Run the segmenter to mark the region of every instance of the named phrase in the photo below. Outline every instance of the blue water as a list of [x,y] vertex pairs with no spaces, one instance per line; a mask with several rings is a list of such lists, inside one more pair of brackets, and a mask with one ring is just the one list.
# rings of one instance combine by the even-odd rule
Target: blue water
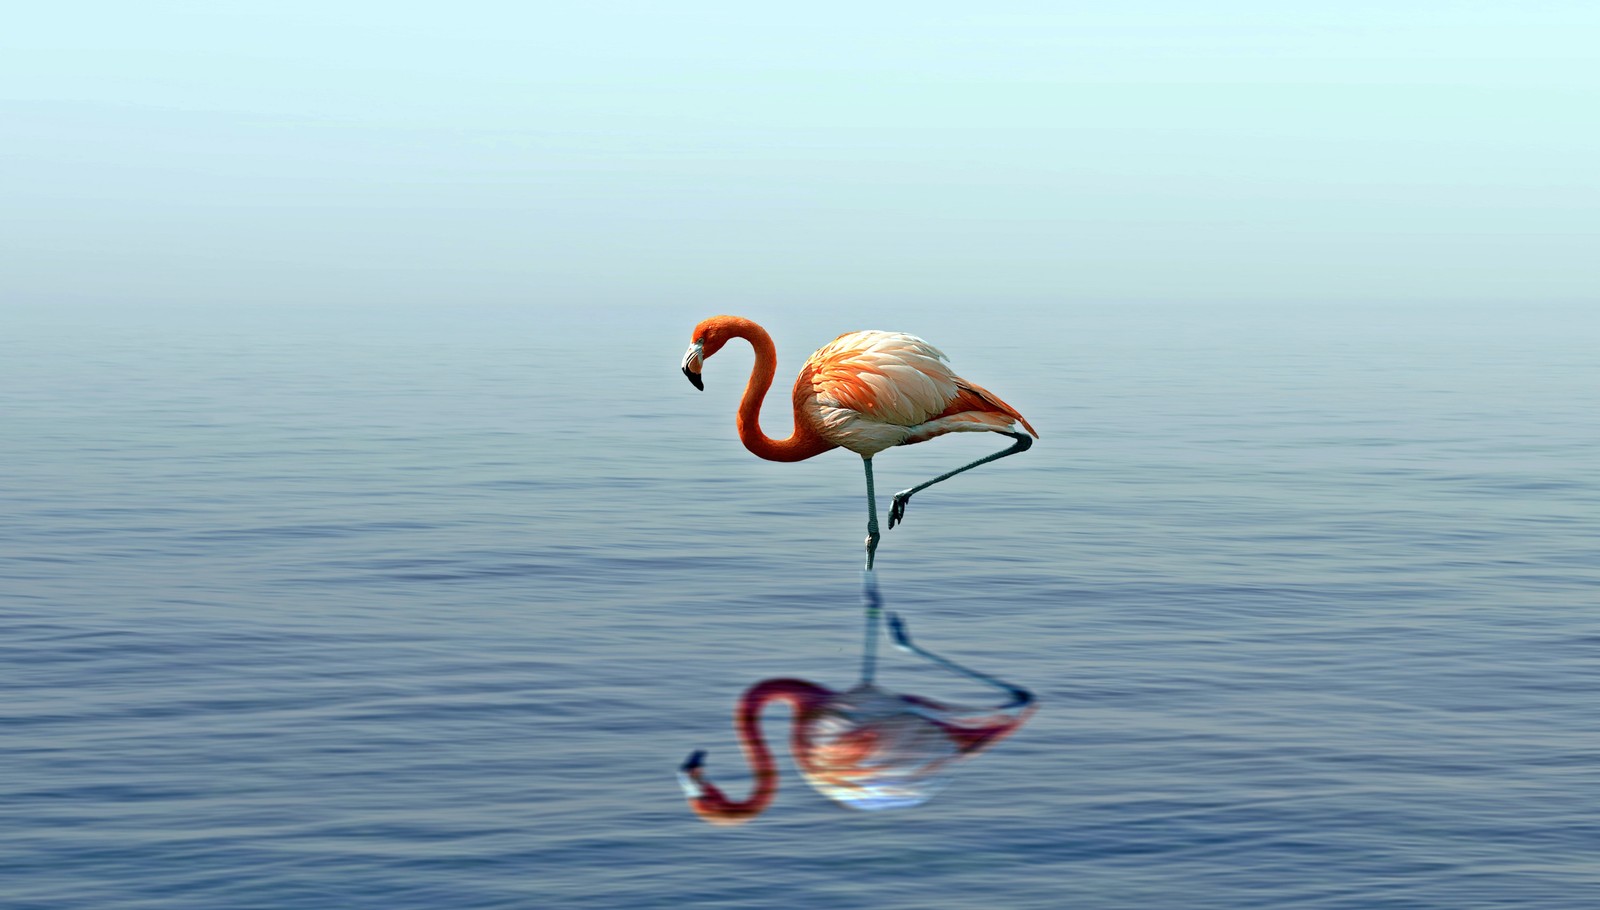
[[[0,312],[0,907],[34,908],[933,908],[1594,908],[1600,893],[1600,314],[1576,308],[930,307],[865,303],[798,313],[735,305],[261,309],[13,308]],[[1034,689],[1043,706],[1024,729],[963,769],[950,787],[919,809],[863,814],[830,805],[791,773],[768,814],[741,828],[712,828],[687,811],[672,774],[691,749],[707,748],[712,776],[738,796],[747,787],[730,711],[746,685],[776,675],[846,687],[857,669],[864,504],[860,460],[842,451],[792,465],[759,462],[736,443],[732,414],[752,358],[736,346],[712,359],[700,394],[677,371],[691,325],[721,309],[765,321],[780,345],[780,393],[805,354],[846,329],[898,328],[942,345],[958,370],[1016,405],[1043,434],[1034,449],[920,494],[878,554],[884,595],[927,646]],[[884,496],[1005,443],[979,433],[885,453],[875,461]],[[888,687],[957,701],[984,695],[888,651],[879,678]],[[785,435],[782,393],[766,412],[770,433]]]

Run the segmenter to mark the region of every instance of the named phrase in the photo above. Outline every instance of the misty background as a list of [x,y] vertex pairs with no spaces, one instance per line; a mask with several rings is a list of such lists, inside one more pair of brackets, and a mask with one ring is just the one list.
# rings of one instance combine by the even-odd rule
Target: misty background
[[700,315],[756,304],[866,305],[884,298],[929,304],[1162,301],[1569,302],[1593,299],[1600,157],[1600,7],[1566,3],[1359,3],[1287,7],[1262,2],[749,4],[745,3],[61,3],[12,10],[0,41],[0,303],[349,303],[674,304]]

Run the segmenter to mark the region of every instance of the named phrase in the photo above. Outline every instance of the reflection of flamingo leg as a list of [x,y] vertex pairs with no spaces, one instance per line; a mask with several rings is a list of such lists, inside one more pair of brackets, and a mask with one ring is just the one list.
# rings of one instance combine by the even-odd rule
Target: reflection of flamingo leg
[[896,646],[903,650],[917,655],[947,669],[1001,690],[1010,695],[1010,700],[996,710],[1005,710],[1022,707],[1031,703],[1034,697],[1029,690],[1000,680],[996,678],[971,669],[931,652],[912,642],[902,619],[896,614],[891,612],[888,617],[889,628]]
[[861,684],[868,685],[872,684],[875,673],[876,655],[882,603],[874,573],[869,571],[864,573],[863,582],[863,596],[865,603],[866,625],[861,676]]
[[994,431],[1012,437],[1016,442],[1007,449],[976,460],[968,464],[938,476],[930,480],[898,493],[894,495],[889,515],[889,525],[891,529],[903,522],[908,501],[913,494],[966,471],[1008,456],[1026,451],[1031,447],[1032,438],[1026,434],[999,430]]

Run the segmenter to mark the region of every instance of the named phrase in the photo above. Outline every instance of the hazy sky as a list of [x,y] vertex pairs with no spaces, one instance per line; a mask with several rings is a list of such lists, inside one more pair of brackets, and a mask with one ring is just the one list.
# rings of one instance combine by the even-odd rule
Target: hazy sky
[[0,41],[0,301],[519,302],[563,306],[658,302],[707,311],[798,301],[919,300],[980,306],[1018,301],[1595,300],[1600,281],[1600,5],[1580,2],[973,2],[647,3],[141,2],[27,4],[9,13]]

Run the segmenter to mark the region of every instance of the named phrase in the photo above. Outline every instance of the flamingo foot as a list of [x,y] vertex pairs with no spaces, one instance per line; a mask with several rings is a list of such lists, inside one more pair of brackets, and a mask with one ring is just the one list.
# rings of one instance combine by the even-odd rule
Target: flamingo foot
[[891,529],[903,522],[907,505],[913,491],[903,491],[894,496],[889,512],[888,523]]

